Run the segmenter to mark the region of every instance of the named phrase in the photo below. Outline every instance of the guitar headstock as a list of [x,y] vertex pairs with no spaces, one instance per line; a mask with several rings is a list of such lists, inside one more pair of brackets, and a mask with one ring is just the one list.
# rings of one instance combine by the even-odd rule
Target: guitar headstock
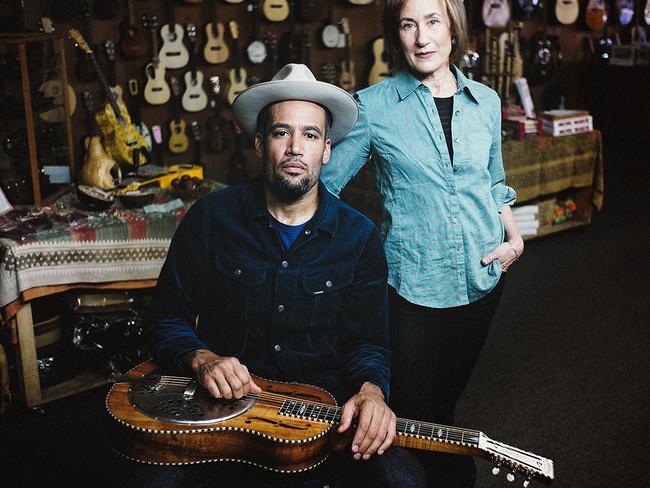
[[201,138],[201,131],[200,126],[198,121],[194,120],[193,119],[190,123],[190,127],[193,137],[194,141],[199,141]]
[[276,52],[278,48],[278,39],[276,35],[272,32],[268,31],[263,36],[264,43],[267,45],[268,49],[272,52]]
[[81,49],[87,53],[94,53],[90,47],[81,34],[77,29],[71,28],[67,30],[69,35]]
[[104,44],[104,46],[107,58],[111,61],[115,61],[115,46],[113,41],[111,40],[106,40]]
[[211,90],[215,97],[218,97],[221,91],[220,80],[219,76],[212,76],[209,78],[209,82]]
[[39,30],[44,33],[52,33],[55,31],[53,22],[51,18],[49,17],[41,17],[39,21]]
[[197,33],[195,24],[189,23],[186,27],[186,32],[188,39],[190,43],[195,43],[196,41],[196,37]]
[[332,84],[336,84],[337,73],[337,69],[333,64],[329,62],[321,63],[320,70],[320,80]]
[[231,36],[233,40],[237,40],[239,37],[239,27],[236,21],[233,20],[229,21],[229,28]]
[[350,26],[348,17],[344,17],[339,20],[342,32],[347,36],[351,35],[350,34]]
[[84,107],[88,113],[92,114],[95,110],[95,101],[94,97],[92,93],[87,91],[84,91],[82,95],[83,95],[83,99]]
[[156,15],[149,13],[145,13],[142,17],[143,24],[147,30],[152,31],[153,31],[157,30],[158,26],[158,20]]
[[514,480],[514,473],[522,475],[527,479],[524,482],[524,487],[527,487],[530,480],[535,479],[545,483],[550,483],[554,478],[554,468],[552,460],[537,455],[490,439],[483,434],[480,440],[479,448],[486,452],[488,456],[496,465],[491,472],[496,475],[499,474],[501,468],[505,468],[509,471],[505,477],[511,482]]
[[170,82],[173,95],[176,97],[180,96],[181,92],[180,82],[179,81],[176,77],[172,76],[171,78],[170,76]]

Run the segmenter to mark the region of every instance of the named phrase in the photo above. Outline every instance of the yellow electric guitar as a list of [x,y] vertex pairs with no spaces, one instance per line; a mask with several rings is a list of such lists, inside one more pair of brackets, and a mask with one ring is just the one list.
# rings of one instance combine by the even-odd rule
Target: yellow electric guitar
[[234,67],[228,72],[229,83],[229,87],[225,96],[231,106],[236,97],[248,87],[247,82],[247,73],[245,69],[240,66],[239,53],[239,25],[234,21],[230,21],[229,24],[230,33],[233,40],[233,63]]
[[189,147],[189,139],[186,132],[186,122],[181,118],[180,81],[175,77],[171,77],[170,79],[173,98],[173,104],[174,118],[169,122],[170,134],[168,145],[168,149],[173,153],[178,154],[186,152]]
[[356,80],[354,63],[351,58],[351,38],[349,22],[347,18],[342,18],[341,23],[342,29],[345,36],[345,58],[341,63],[341,68],[339,82],[339,86],[343,89],[349,92],[354,92],[356,88]]
[[93,51],[79,32],[75,29],[69,29],[68,33],[81,49],[87,53],[92,61],[103,87],[107,101],[103,109],[98,112],[95,117],[104,137],[104,145],[109,155],[119,163],[124,163],[137,166],[146,162],[148,155],[144,139],[132,123],[125,105],[117,100],[109,85],[108,81],[102,71]]

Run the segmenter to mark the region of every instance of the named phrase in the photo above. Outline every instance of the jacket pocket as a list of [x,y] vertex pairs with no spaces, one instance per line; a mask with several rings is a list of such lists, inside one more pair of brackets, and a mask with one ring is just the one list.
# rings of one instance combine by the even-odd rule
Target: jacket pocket
[[217,286],[214,292],[217,296],[214,298],[220,302],[224,311],[245,320],[261,315],[264,303],[264,284],[266,280],[267,270],[263,265],[241,258],[233,258],[227,255],[216,256],[215,262],[217,273]]
[[302,270],[302,288],[300,310],[298,325],[310,327],[334,327],[340,309],[342,296],[345,288],[352,283],[354,276],[354,270],[351,261],[343,264]]

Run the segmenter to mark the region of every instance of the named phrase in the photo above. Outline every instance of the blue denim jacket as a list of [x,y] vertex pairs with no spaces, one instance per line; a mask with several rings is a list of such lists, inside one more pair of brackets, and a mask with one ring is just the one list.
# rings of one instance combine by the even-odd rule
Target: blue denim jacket
[[291,248],[285,250],[267,212],[261,180],[252,183],[230,187],[210,194],[194,204],[182,221],[173,239],[154,294],[149,335],[156,360],[167,367],[183,368],[181,355],[198,348],[207,348],[220,355],[235,356],[255,374],[272,379],[313,384],[326,389],[341,401],[354,394],[366,380],[378,385],[389,398],[389,363],[387,309],[387,266],[379,235],[371,221],[332,195],[319,182],[319,207]]

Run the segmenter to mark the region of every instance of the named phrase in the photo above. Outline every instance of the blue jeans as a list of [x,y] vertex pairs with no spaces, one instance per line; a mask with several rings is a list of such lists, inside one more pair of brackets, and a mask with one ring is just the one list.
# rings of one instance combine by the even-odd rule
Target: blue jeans
[[122,488],[226,488],[234,487],[257,488],[323,488],[326,484],[333,488],[426,488],[426,476],[421,465],[411,451],[397,447],[391,447],[381,456],[374,456],[368,461],[355,461],[349,450],[333,452],[325,463],[311,471],[297,474],[278,474],[238,463],[224,462],[182,466],[161,466],[142,464],[124,460],[119,462],[120,470],[117,481],[110,485]]
[[[389,287],[389,303],[391,344],[391,406],[398,416],[453,426],[455,406],[469,379],[486,337],[502,293],[505,279],[503,275],[494,289],[479,300],[463,306],[440,309],[431,308],[412,304],[397,294],[395,288]],[[432,486],[443,486],[447,488],[473,486],[476,469],[472,458],[445,454],[417,453],[425,466]]]

